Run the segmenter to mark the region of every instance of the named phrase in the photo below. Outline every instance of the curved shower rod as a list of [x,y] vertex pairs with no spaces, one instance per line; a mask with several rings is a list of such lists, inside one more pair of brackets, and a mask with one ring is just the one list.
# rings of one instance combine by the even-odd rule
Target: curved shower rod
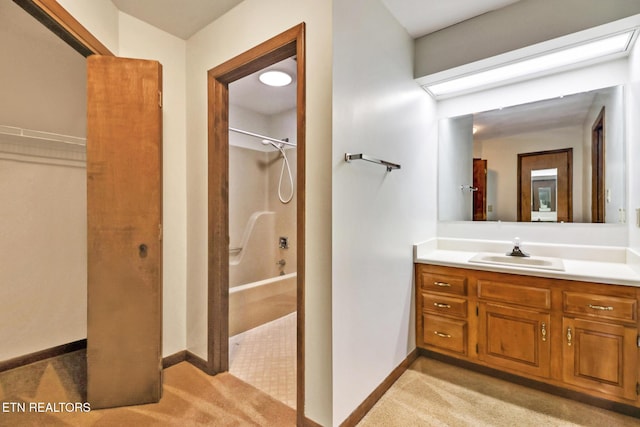
[[239,133],[264,140],[267,140],[273,142],[277,144],[282,144],[291,146],[295,147],[298,146],[294,143],[265,136],[255,133],[235,128],[229,127],[229,131],[231,131]]

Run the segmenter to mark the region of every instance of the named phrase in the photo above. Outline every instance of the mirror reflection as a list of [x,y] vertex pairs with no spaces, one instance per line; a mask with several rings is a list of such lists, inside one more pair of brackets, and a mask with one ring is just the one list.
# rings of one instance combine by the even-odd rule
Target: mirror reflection
[[501,109],[442,119],[439,124],[439,220],[444,221],[491,221],[613,223],[624,222],[625,167],[623,129],[623,86],[616,86]]

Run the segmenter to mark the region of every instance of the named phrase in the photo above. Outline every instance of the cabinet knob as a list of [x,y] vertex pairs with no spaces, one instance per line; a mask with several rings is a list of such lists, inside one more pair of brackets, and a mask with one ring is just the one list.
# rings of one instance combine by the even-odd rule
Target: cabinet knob
[[571,346],[572,344],[572,332],[570,327],[568,328],[567,329],[567,342],[568,346]]
[[547,334],[546,325],[543,321],[541,325],[541,330],[542,340],[544,343],[547,339]]
[[434,304],[433,305],[438,308],[444,308],[449,309],[451,306],[448,304],[434,302]]
[[451,285],[449,283],[436,281],[434,283],[435,286],[444,287],[451,287]]

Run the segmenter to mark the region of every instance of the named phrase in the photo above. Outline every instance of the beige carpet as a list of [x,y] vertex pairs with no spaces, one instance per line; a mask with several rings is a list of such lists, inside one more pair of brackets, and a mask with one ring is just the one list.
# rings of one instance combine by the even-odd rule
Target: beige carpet
[[227,373],[211,377],[186,362],[180,363],[164,371],[163,396],[160,403],[112,409],[94,410],[87,412],[32,412],[6,411],[14,404],[24,403],[28,409],[30,403],[84,402],[86,383],[86,367],[84,363],[84,350],[0,373],[0,426],[14,427],[31,426],[215,426],[295,426],[295,410]]
[[420,357],[394,384],[357,426],[361,427],[453,426],[503,426],[507,427],[578,426],[610,427],[615,426],[640,426],[640,420],[510,383],[436,361]]

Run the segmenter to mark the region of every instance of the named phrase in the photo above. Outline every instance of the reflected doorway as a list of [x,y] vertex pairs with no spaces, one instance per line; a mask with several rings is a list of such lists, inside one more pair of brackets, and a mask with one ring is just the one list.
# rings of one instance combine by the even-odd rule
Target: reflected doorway
[[518,154],[518,221],[531,222],[573,222],[572,171],[573,152],[572,148],[565,149]]

